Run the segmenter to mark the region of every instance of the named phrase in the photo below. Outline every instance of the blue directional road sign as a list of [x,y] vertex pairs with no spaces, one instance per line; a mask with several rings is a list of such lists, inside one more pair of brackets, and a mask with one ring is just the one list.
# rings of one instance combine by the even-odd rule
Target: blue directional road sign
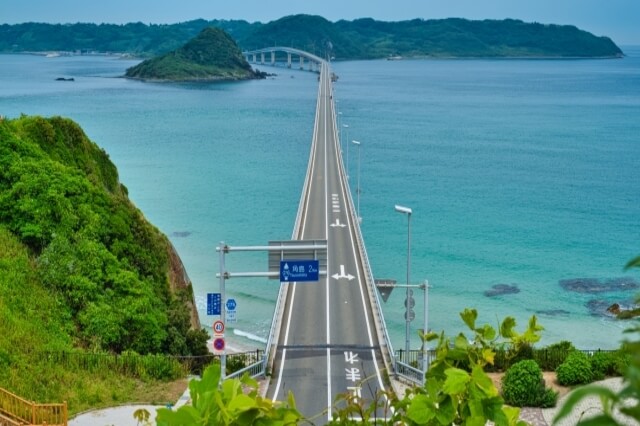
[[229,311],[233,311],[236,309],[237,305],[236,300],[232,298],[231,298],[226,301],[226,309]]
[[207,315],[221,315],[221,293],[207,293]]
[[284,260],[280,262],[280,282],[313,282],[319,280],[319,260]]

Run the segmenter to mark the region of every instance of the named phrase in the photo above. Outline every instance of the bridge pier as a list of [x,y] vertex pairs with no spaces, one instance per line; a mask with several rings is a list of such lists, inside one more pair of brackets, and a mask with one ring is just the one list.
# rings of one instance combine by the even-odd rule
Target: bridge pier
[[261,53],[261,64],[264,65],[265,63],[265,54],[263,53]]
[[300,70],[304,70],[304,57],[302,56],[301,55],[299,59],[300,65]]
[[272,51],[271,54],[271,65],[274,66],[276,61],[275,55],[275,51]]
[[287,67],[291,69],[292,63],[291,53],[287,53]]
[[252,63],[253,63],[255,64],[257,60],[257,56],[255,52],[253,55],[253,59]]

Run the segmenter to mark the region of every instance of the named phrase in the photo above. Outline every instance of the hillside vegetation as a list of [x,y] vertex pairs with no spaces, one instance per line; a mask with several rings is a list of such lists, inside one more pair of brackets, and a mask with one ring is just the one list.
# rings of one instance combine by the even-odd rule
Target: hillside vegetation
[[221,29],[210,27],[202,30],[200,34],[189,41],[182,47],[161,56],[146,60],[126,71],[126,77],[150,80],[189,81],[198,80],[234,80],[259,78],[259,74],[253,71],[233,39]]
[[[172,25],[147,25],[138,22],[124,25],[100,24],[83,24],[59,25],[32,23],[0,26],[0,51],[9,52],[36,51],[74,51],[78,50],[128,53],[141,56],[157,55],[177,49],[205,28],[213,26],[222,29],[233,37],[242,49],[247,50],[282,45],[303,49],[321,56],[329,53],[337,59],[367,59],[393,56],[416,57],[619,57],[623,53],[610,38],[597,36],[569,25],[550,25],[538,23],[526,23],[515,19],[474,21],[456,18],[433,20],[418,19],[395,22],[378,21],[368,18],[346,21],[331,22],[319,16],[292,15],[267,23],[252,23],[242,20],[196,20]],[[332,52],[327,52],[327,42],[331,42]]]
[[0,119],[0,386],[33,400],[70,401],[72,411],[93,403],[87,397],[87,387],[101,393],[100,400],[118,400],[121,387],[135,388],[139,385],[135,380],[119,376],[108,369],[89,376],[76,368],[48,363],[44,354],[72,351],[83,353],[121,353],[195,355],[206,353],[207,333],[191,320],[193,297],[190,283],[171,281],[173,250],[166,237],[146,221],[141,212],[129,201],[125,187],[119,183],[117,170],[104,151],[91,142],[76,123],[60,117],[48,118],[23,116],[15,120]]

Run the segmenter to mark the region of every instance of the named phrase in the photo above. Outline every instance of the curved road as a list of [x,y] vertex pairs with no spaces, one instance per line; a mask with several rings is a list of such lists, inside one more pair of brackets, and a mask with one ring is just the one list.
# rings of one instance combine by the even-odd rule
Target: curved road
[[321,69],[316,114],[309,169],[309,182],[305,196],[298,239],[328,239],[327,275],[316,283],[294,283],[289,286],[271,382],[267,395],[274,400],[286,400],[289,390],[293,392],[299,410],[316,425],[331,420],[331,408],[339,395],[349,393],[358,398],[372,401],[385,389],[381,373],[383,362],[366,287],[365,272],[357,248],[355,235],[357,224],[353,223],[348,194],[348,184],[343,170],[336,124],[329,65],[324,62]]

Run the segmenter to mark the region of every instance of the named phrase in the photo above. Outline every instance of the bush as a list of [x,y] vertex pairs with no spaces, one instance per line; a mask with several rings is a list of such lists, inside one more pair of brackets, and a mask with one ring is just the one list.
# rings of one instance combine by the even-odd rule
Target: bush
[[612,376],[616,375],[616,360],[617,356],[616,352],[606,352],[598,351],[593,354],[590,360],[593,372],[594,380],[601,380],[608,376]]
[[518,362],[508,369],[503,379],[502,386],[502,392],[506,403],[513,406],[544,407],[551,407],[555,406],[558,394],[549,389],[545,389],[545,385],[542,376],[542,371],[536,362],[532,360],[524,360]]
[[591,370],[591,363],[588,357],[585,353],[578,351],[572,351],[565,361],[556,370],[558,382],[562,385],[567,386],[590,383],[593,379],[593,374]]

